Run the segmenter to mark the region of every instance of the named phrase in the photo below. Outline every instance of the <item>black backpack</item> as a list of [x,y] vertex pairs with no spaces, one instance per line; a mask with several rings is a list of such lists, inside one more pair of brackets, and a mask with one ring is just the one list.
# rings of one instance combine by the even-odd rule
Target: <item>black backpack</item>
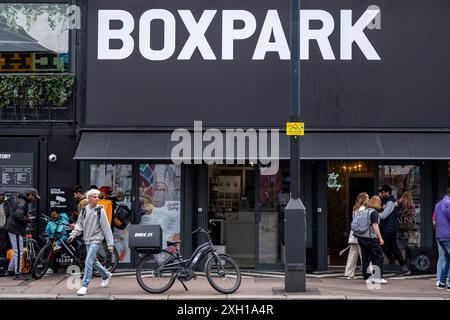
[[[103,206],[100,206],[96,208],[96,210],[98,218],[98,222],[100,223],[101,215],[101,211],[103,208]],[[85,219],[86,213],[86,207],[87,205],[83,207],[81,213],[83,215],[83,219]]]
[[116,210],[112,219],[112,223],[113,227],[119,229],[119,230],[123,230],[126,228],[130,221],[131,215],[131,210],[126,206],[122,204],[119,204]]

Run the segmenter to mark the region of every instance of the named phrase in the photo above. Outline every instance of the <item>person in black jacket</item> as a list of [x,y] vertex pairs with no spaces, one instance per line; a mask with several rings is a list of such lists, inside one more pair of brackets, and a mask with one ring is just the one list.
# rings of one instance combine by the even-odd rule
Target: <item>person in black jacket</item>
[[23,236],[26,232],[26,224],[32,221],[33,217],[28,216],[28,208],[30,203],[37,201],[40,197],[37,190],[33,188],[29,188],[24,191],[24,193],[20,193],[15,200],[13,212],[10,213],[7,222],[7,229],[14,252],[13,258],[9,266],[10,271],[14,270],[15,274],[15,280],[29,280],[21,273],[22,267],[23,245]]
[[[6,195],[4,190],[0,190],[0,258],[2,259],[2,263],[6,261],[7,257],[7,250],[11,247],[8,233],[6,228],[7,226],[7,219],[9,215],[10,209],[10,202]],[[11,275],[6,273],[5,271],[1,270],[0,272],[0,276]],[[1,269],[5,269],[6,271],[7,266],[3,266]]]
[[397,222],[398,208],[392,195],[392,188],[388,185],[384,185],[381,189],[380,195],[383,200],[384,208],[383,212],[380,213],[381,224],[380,225],[380,230],[385,243],[383,247],[383,250],[388,257],[392,254],[399,263],[401,268],[399,275],[410,275],[411,273],[403,256],[398,246],[397,239]]

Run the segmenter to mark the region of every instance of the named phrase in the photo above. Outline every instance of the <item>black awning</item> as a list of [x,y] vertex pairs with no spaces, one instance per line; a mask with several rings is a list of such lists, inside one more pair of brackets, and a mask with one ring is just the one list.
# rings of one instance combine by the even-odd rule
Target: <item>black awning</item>
[[365,159],[432,160],[446,160],[450,159],[450,133],[361,133],[357,132],[351,133],[344,133],[335,132],[331,133],[305,133],[305,136],[301,138],[301,159]]
[[[306,160],[349,159],[386,159],[425,160],[429,159],[438,160],[450,160],[450,133],[374,133],[306,132],[304,137],[300,137],[301,145],[301,158]],[[172,149],[178,142],[171,142],[171,132],[84,132],[79,143],[74,159],[83,160],[170,160]],[[280,132],[279,147],[280,159],[289,159],[289,139],[285,134]],[[245,151],[245,158],[248,158],[248,145]],[[203,142],[204,147],[210,142]],[[193,149],[191,153],[193,159],[194,154]]]
[[172,145],[170,132],[91,132],[84,132],[81,137],[74,159],[79,160],[167,160],[171,159],[171,153]]

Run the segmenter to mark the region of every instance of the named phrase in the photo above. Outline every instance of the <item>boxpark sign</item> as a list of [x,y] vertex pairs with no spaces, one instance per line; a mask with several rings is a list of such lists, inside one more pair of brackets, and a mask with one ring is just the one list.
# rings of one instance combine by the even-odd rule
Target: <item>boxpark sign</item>
[[[270,128],[284,129],[290,113],[290,64],[292,54],[290,44],[290,0],[251,0],[229,1],[194,0],[88,0],[87,5],[86,44],[86,110],[85,127],[150,128],[172,131],[177,128],[193,128],[194,121],[202,121],[204,128]],[[303,0],[300,12],[300,40],[302,121],[310,128],[425,128],[448,127],[450,115],[447,111],[450,100],[450,81],[446,70],[450,68],[450,42],[442,41],[450,27],[450,21],[444,14],[450,10],[450,2],[442,0],[410,0],[406,8],[402,1],[344,0]]]
[[[125,10],[98,10],[98,60],[119,60],[128,58],[137,46],[141,54],[145,59],[158,61],[172,58],[175,52],[177,39],[176,32],[176,24],[181,22],[190,34],[175,59],[182,60],[190,60],[197,49],[204,60],[218,60],[205,34],[215,18],[221,20],[221,60],[234,60],[234,41],[244,41],[255,34],[258,22],[253,14],[246,10],[203,10],[197,21],[191,10],[177,10],[176,16],[166,9],[149,9],[140,16],[135,18],[131,13]],[[364,32],[368,25],[375,26],[374,20],[378,19],[378,29],[380,12],[378,6],[371,6],[371,9],[367,9],[355,23],[351,21],[353,16],[352,10],[340,10],[340,52],[339,59],[344,60],[352,60],[352,45],[356,44],[368,60],[380,60],[380,57]],[[323,10],[300,10],[300,24],[301,34],[300,38],[301,58],[305,60],[309,59],[309,53],[310,41],[316,41],[324,60],[335,60],[336,57],[328,37],[335,31],[335,22],[331,14]],[[267,10],[251,60],[264,60],[268,52],[275,52],[281,60],[289,60],[291,56],[287,38],[277,10]],[[163,23],[163,48],[152,48],[152,25],[158,21]],[[139,29],[138,46],[131,34],[136,26],[139,20]],[[111,20],[121,21],[122,25],[121,29],[111,29]],[[313,29],[309,26],[311,21],[320,21],[322,25],[321,29]],[[123,45],[119,48],[113,49],[110,45],[111,40],[119,40]],[[237,23],[242,25],[236,28]]]

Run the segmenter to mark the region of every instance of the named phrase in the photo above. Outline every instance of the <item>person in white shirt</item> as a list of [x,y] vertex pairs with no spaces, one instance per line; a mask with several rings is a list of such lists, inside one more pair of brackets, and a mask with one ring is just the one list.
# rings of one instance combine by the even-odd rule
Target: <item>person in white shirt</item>
[[[352,229],[350,231],[348,242],[350,247],[345,270],[345,275],[346,279],[351,280],[349,279],[354,279],[355,275],[356,265],[357,267],[358,255],[361,262],[361,250],[358,243],[358,239],[354,235]],[[369,195],[365,192],[361,192],[357,197],[352,212],[352,218],[354,219],[357,214],[366,209],[367,202],[369,201]]]

